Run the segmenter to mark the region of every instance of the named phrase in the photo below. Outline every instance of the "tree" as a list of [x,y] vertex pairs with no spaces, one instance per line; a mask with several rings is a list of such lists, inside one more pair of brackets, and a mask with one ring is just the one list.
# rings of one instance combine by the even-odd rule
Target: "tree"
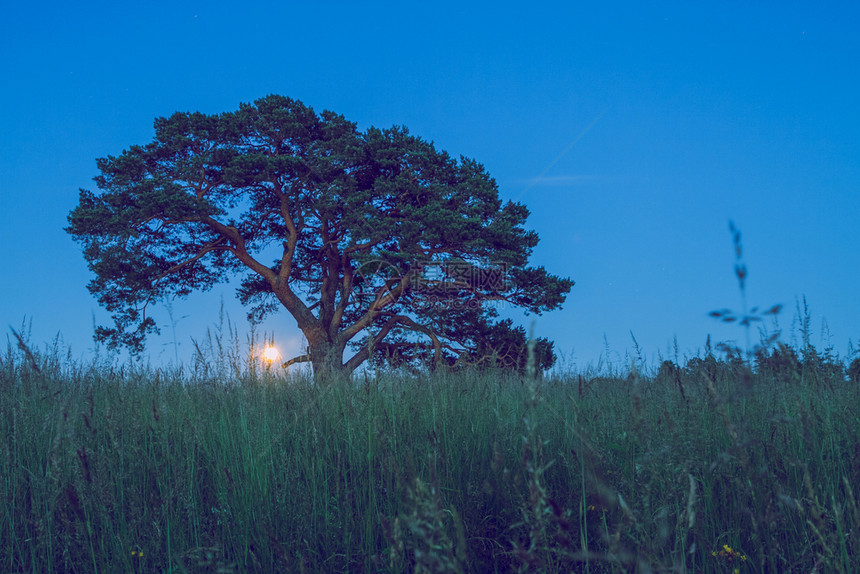
[[760,347],[754,355],[757,373],[763,376],[771,377],[785,384],[800,382],[802,373],[802,365],[795,350],[787,345],[780,342],[769,352],[767,347]]
[[856,384],[860,384],[860,357],[856,357],[850,364],[847,370],[848,381]]
[[318,114],[297,100],[270,95],[233,112],[219,114],[183,113],[156,119],[154,141],[98,160],[97,193],[81,189],[79,204],[70,214],[67,230],[80,242],[94,278],[87,287],[112,314],[114,326],[97,328],[96,339],[141,351],[146,335],[158,329],[146,309],[157,301],[208,288],[239,273],[243,278],[237,294],[255,321],[282,307],[290,313],[308,341],[307,353],[285,363],[311,362],[316,377],[351,371],[375,353],[386,353],[399,346],[422,350],[438,366],[448,358],[478,351],[481,343],[476,334],[491,327],[499,312],[491,303],[504,302],[537,314],[560,307],[574,282],[526,264],[539,236],[523,227],[529,212],[523,204],[500,201],[496,184],[479,162],[463,157],[457,160],[401,127],[358,131],[355,124],[328,110]]
[[[539,375],[553,366],[556,359],[553,342],[545,338],[536,338],[530,351],[525,329],[520,326],[514,326],[512,320],[506,319],[501,321],[492,323],[485,321],[469,326],[459,323],[457,333],[452,334],[463,346],[463,350],[458,353],[448,352],[446,348],[442,348],[443,364],[452,369],[467,368],[488,369],[499,368],[526,375],[530,352],[533,358],[534,374]],[[374,357],[375,362],[395,368],[408,367],[412,369],[419,369],[424,365],[434,365],[432,344],[409,340],[401,338],[380,344]]]

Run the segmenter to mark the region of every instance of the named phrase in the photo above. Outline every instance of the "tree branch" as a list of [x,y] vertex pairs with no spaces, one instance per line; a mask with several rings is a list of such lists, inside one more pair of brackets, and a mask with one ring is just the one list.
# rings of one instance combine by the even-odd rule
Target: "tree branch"
[[276,192],[280,198],[280,208],[281,214],[288,232],[287,240],[284,243],[284,252],[281,259],[281,268],[279,276],[280,280],[285,283],[289,281],[292,269],[292,264],[298,242],[298,229],[290,213],[288,194],[280,189],[280,185],[276,185]]
[[299,328],[304,331],[310,328],[315,328],[319,326],[318,322],[308,307],[292,290],[286,282],[282,282],[277,274],[268,267],[262,264],[249,254],[245,246],[245,239],[235,227],[225,225],[208,216],[200,220],[233,243],[235,247],[228,248],[240,262],[268,281],[275,295],[288,311],[296,318]]
[[397,286],[384,292],[390,283],[388,281],[377,293],[377,297],[363,316],[354,323],[339,333],[338,337],[339,342],[344,344],[350,340],[371,324],[382,308],[395,302],[403,292],[410,279],[409,274],[405,274],[397,283]]
[[340,328],[345,310],[349,302],[352,291],[354,276],[351,261],[345,250],[341,257],[342,261],[341,265],[343,272],[343,277],[340,292],[340,299],[335,309],[332,321],[332,328],[336,331]]
[[442,345],[436,333],[431,329],[417,323],[408,317],[404,316],[395,316],[399,324],[410,328],[414,331],[421,332],[428,336],[432,341],[434,348],[434,360],[438,365],[441,361],[442,357]]
[[294,364],[302,363],[306,362],[310,362],[310,356],[307,354],[292,358],[282,364],[285,369]]
[[347,362],[345,366],[353,369],[369,358],[372,348],[376,348],[388,334],[395,325],[400,325],[412,331],[424,333],[431,341],[432,346],[434,350],[434,360],[437,364],[441,364],[443,347],[454,349],[447,345],[443,345],[434,331],[427,327],[417,323],[407,316],[401,315],[393,315],[389,319],[376,335],[351,358]]
[[182,268],[200,259],[209,252],[220,249],[226,249],[218,244],[223,242],[225,238],[223,236],[214,240],[202,247],[198,253],[192,257],[184,261],[174,265],[153,279],[153,283],[156,283],[162,279],[178,271]]
[[354,370],[362,363],[369,358],[371,349],[378,344],[387,336],[390,331],[398,322],[398,316],[392,316],[374,337],[352,357],[345,364],[346,368]]
[[245,240],[236,227],[226,225],[216,220],[209,216],[201,217],[201,221],[218,233],[233,243],[235,247],[231,251],[241,262],[254,271],[271,282],[276,278],[272,270],[255,259],[247,250],[245,246]]

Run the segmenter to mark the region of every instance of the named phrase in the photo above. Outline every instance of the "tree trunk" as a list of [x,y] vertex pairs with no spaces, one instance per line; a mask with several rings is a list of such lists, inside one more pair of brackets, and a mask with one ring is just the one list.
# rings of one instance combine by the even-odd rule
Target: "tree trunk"
[[350,375],[350,370],[343,363],[343,348],[332,344],[328,340],[324,339],[323,340],[314,342],[309,342],[308,354],[312,365],[314,381],[318,384],[327,385]]

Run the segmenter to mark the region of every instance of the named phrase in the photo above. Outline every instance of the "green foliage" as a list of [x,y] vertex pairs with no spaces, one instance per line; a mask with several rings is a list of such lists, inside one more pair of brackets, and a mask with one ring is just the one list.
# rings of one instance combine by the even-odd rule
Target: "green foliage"
[[[481,342],[472,338],[477,328],[498,329],[497,311],[486,303],[505,302],[536,314],[561,307],[574,282],[526,264],[539,236],[524,227],[529,212],[522,204],[500,201],[497,185],[480,163],[466,157],[456,159],[401,127],[358,131],[355,124],[332,112],[317,113],[300,102],[280,96],[270,96],[223,114],[181,113],[156,120],[154,141],[98,160],[97,193],[81,190],[79,204],[70,214],[67,231],[80,241],[94,278],[88,288],[112,314],[115,325],[97,330],[98,339],[140,350],[147,334],[157,327],[146,314],[147,306],[169,297],[184,296],[240,273],[244,278],[238,294],[254,321],[279,308],[288,310],[309,342],[309,353],[293,361],[311,361],[316,371],[352,371],[374,352],[383,353],[394,343],[423,347],[438,365],[447,356],[474,353]],[[462,309],[467,309],[469,329],[461,330],[456,320],[464,318]],[[443,274],[432,282],[425,277],[428,268]],[[345,362],[343,353],[349,345],[356,353]]]
[[850,364],[847,370],[847,376],[850,381],[856,384],[860,384],[860,357],[853,360]]
[[[524,327],[513,327],[511,320],[505,320],[495,324],[489,325],[476,336],[477,348],[470,357],[475,364],[505,369],[510,372],[525,374],[529,358],[528,341]],[[540,373],[546,371],[552,367],[555,361],[552,342],[545,338],[539,338],[534,341],[532,352],[534,357],[536,371]]]
[[740,572],[852,571],[860,558],[860,469],[859,384],[820,384],[822,373],[788,381],[760,368],[746,379],[738,365],[708,356],[677,365],[664,362],[655,378],[607,378],[584,374],[524,383],[499,371],[370,378],[323,386],[268,370],[164,372],[107,364],[77,365],[53,349],[33,351],[19,335],[0,359],[0,565],[9,572],[429,572],[616,572],[653,571]]
[[[507,319],[492,323],[478,319],[471,323],[467,322],[465,313],[458,322],[454,322],[459,340],[467,344],[467,349],[458,353],[452,353],[443,348],[442,364],[453,370],[476,369],[500,369],[525,376],[529,357],[528,339],[524,327],[514,326],[511,320]],[[420,372],[425,365],[435,366],[432,354],[433,348],[399,339],[393,338],[391,342],[382,343],[376,354],[375,365],[396,369],[406,368],[414,372]],[[553,366],[556,360],[553,342],[545,338],[539,338],[534,341],[532,352],[534,357],[536,374],[541,375]]]
[[797,354],[794,349],[786,345],[779,343],[770,353],[765,349],[761,349],[756,352],[755,359],[756,368],[761,375],[772,377],[787,383],[794,383],[799,382],[802,374],[802,364]]

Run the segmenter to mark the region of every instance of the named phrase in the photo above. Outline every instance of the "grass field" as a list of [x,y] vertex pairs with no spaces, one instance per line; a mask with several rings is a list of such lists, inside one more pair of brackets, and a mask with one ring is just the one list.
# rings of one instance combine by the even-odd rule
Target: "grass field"
[[609,377],[585,373],[534,380],[497,372],[422,375],[374,374],[320,388],[306,378],[258,368],[176,372],[101,364],[81,367],[51,348],[42,352],[10,346],[0,360],[0,572],[859,572],[860,566],[860,384],[826,362],[776,360],[751,372],[742,362],[697,358],[675,369],[665,365],[659,372]]

